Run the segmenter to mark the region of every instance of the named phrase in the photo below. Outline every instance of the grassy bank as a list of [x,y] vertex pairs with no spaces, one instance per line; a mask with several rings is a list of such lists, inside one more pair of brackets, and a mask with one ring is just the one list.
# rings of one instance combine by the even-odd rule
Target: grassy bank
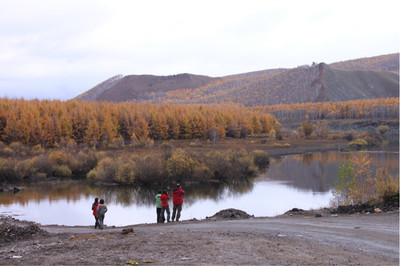
[[117,149],[102,150],[77,146],[52,149],[43,149],[37,146],[29,147],[16,143],[8,146],[4,145],[0,148],[0,183],[15,183],[28,180],[65,179],[76,178],[92,180],[94,182],[114,182],[122,184],[148,184],[178,182],[229,182],[237,178],[241,179],[254,176],[268,165],[270,156],[337,149],[346,146],[346,141],[298,140],[266,142],[265,138],[254,138],[241,139],[226,139],[216,142],[201,140],[191,141],[187,140],[156,142],[146,146],[134,148],[130,146]]
[[374,145],[382,143],[382,137],[375,134],[351,133],[350,137],[344,133],[332,133],[324,139],[312,137],[308,138],[301,138],[293,137],[288,130],[283,136],[283,140],[272,139],[269,134],[252,136],[245,138],[226,138],[215,141],[199,139],[187,140],[152,141],[136,146],[129,145],[125,146],[111,147],[107,149],[97,149],[84,145],[73,144],[51,149],[43,149],[40,145],[28,146],[19,143],[5,144],[0,142],[0,182],[10,184],[22,181],[43,181],[56,178],[60,180],[76,178],[89,180],[93,182],[127,184],[131,185],[152,184],[164,184],[176,182],[229,182],[239,179],[243,179],[255,176],[268,165],[270,157],[276,157],[284,155],[305,153],[353,148],[348,145],[353,139],[364,138],[367,145]]

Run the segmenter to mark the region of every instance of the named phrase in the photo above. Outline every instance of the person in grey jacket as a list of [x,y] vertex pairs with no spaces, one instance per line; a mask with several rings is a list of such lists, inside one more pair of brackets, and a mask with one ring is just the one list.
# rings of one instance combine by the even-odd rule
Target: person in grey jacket
[[100,199],[100,202],[98,206],[97,207],[97,214],[99,226],[100,229],[103,229],[103,223],[105,215],[105,214],[107,211],[108,210],[105,204],[104,203],[104,199]]

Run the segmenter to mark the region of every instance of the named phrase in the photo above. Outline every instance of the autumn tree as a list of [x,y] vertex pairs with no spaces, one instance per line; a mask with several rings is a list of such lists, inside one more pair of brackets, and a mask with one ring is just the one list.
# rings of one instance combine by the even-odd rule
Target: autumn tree
[[116,139],[118,132],[118,124],[115,118],[111,117],[110,115],[106,115],[104,118],[100,127],[100,139],[103,143],[104,144],[112,143]]
[[168,126],[168,134],[169,138],[174,139],[178,139],[179,137],[180,128],[178,120],[176,118],[169,116],[166,121]]
[[134,122],[133,132],[131,138],[136,141],[146,141],[148,138],[150,132],[149,131],[149,127],[147,122],[143,117],[141,118],[137,118]]
[[301,129],[303,133],[306,138],[309,138],[313,132],[314,128],[313,124],[309,123],[311,122],[305,121],[302,124],[302,125]]
[[88,125],[88,127],[86,131],[85,140],[85,142],[92,146],[96,146],[98,143],[100,139],[100,128],[97,120],[95,119],[91,119]]
[[361,204],[369,201],[375,197],[374,181],[371,175],[371,168],[370,170],[371,158],[367,155],[362,154],[358,154],[350,159],[344,162],[339,166],[340,170],[338,173],[339,177],[339,181],[335,183],[335,187],[333,193],[338,204],[350,205],[353,204]]
[[317,125],[317,129],[318,135],[324,139],[326,138],[329,132],[329,125],[327,121],[325,120],[321,121],[319,121]]

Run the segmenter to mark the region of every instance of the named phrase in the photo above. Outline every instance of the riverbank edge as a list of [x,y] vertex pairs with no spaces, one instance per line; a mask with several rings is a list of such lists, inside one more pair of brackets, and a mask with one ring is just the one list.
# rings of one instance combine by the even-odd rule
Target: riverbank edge
[[[314,140],[311,139],[307,140],[291,140],[279,142],[272,144],[256,145],[248,149],[251,150],[262,150],[266,152],[270,158],[277,158],[290,155],[298,155],[310,153],[334,151],[334,150],[345,151],[355,150],[348,146],[348,141],[340,140]],[[61,179],[56,177],[48,177],[44,179],[28,179],[17,182],[0,184],[0,192],[17,192],[22,189],[21,184],[41,184],[46,183],[53,184],[69,182],[75,183],[78,182],[84,182],[93,183],[95,182],[86,179],[78,178]],[[116,183],[102,183],[102,185],[120,185]]]

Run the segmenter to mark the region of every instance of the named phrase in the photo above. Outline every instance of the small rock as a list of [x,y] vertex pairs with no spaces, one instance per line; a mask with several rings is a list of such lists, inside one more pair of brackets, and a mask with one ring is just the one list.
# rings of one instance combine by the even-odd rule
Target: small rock
[[126,227],[128,228],[124,228],[122,231],[122,234],[126,234],[133,233],[134,232],[132,227]]
[[382,210],[379,208],[375,208],[374,211],[376,213],[382,213]]

